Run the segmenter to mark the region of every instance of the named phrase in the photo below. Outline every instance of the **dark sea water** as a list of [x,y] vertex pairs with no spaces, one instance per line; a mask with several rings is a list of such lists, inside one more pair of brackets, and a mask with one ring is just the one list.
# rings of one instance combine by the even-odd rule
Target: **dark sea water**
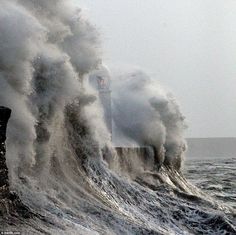
[[188,140],[189,145],[189,149],[188,151],[184,169],[184,173],[187,179],[199,188],[204,191],[215,199],[235,209],[236,209],[236,138],[206,138],[204,139],[192,139]]

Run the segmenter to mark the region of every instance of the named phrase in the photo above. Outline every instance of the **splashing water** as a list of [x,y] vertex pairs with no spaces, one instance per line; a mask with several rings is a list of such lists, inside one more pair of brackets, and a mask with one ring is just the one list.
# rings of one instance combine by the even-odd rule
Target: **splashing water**
[[235,234],[235,214],[234,210],[215,201],[185,180],[181,172],[182,159],[186,146],[183,134],[185,127],[184,119],[174,98],[155,81],[139,70],[115,77],[112,85],[113,95],[113,116],[114,130],[117,142],[130,143],[144,147],[130,148],[114,148],[110,138],[110,134],[104,122],[103,111],[96,92],[83,83],[87,74],[101,66],[100,44],[97,31],[83,16],[80,10],[71,1],[55,0],[2,0],[0,4],[0,103],[12,109],[12,116],[9,123],[7,137],[7,163],[9,170],[11,190],[16,192],[24,204],[30,208],[34,216],[28,219],[17,218],[12,215],[1,216],[0,228],[4,230],[18,230],[32,234],[185,234]]

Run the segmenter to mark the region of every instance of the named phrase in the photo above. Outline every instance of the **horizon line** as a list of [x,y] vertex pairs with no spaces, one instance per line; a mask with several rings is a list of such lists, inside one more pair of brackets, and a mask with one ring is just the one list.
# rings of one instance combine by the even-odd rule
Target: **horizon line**
[[236,135],[235,137],[231,136],[227,137],[223,136],[224,137],[184,137],[187,139],[218,139],[222,138],[220,139],[226,138],[224,139],[229,138],[227,139],[231,138],[232,140],[232,138],[236,139]]

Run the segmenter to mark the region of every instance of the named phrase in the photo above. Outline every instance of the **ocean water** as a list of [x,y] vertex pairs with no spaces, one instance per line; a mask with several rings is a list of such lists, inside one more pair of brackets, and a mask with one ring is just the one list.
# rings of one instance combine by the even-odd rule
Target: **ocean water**
[[187,179],[200,189],[212,196],[213,198],[222,203],[230,206],[236,210],[236,158],[226,158],[222,157],[222,159],[216,158],[218,159],[211,159],[197,160],[187,161],[185,167],[185,175]]
[[205,138],[203,139],[192,139],[188,140],[189,145],[189,149],[187,155],[184,168],[184,174],[187,179],[196,186],[200,189],[205,192],[213,198],[221,203],[229,206],[236,209],[236,138]]
[[[19,229],[23,234],[101,234],[108,235],[112,234],[143,235],[149,234],[156,235],[176,235],[200,234],[219,235],[236,235],[235,190],[235,159],[205,159],[194,159],[190,157],[185,163],[183,174],[175,170],[163,166],[158,171],[150,170],[152,153],[147,150],[138,148],[123,148],[119,153],[116,159],[111,159],[114,165],[110,164],[108,159],[108,166],[98,159],[88,159],[81,164],[80,161],[74,162],[80,171],[76,170],[71,164],[60,165],[54,160],[52,171],[58,178],[61,188],[54,181],[53,191],[47,194],[38,190],[27,192],[22,201],[37,215],[29,220],[18,223],[5,225],[5,230]],[[67,177],[75,177],[76,184],[68,181]],[[23,187],[27,188],[27,182],[22,182]],[[61,169],[67,174],[62,175]],[[92,146],[87,146],[89,150]]]
[[[121,149],[116,148],[111,141],[111,134],[106,127],[99,94],[87,84],[87,76],[101,65],[102,60],[99,33],[87,20],[71,0],[47,1],[26,0],[22,1],[7,0],[0,2],[0,42],[4,44],[0,48],[0,105],[9,107],[13,112],[8,124],[6,146],[6,158],[8,170],[10,189],[16,195],[27,210],[30,216],[24,217],[21,209],[12,204],[13,197],[4,195],[0,200],[0,231],[17,231],[23,234],[89,235],[93,234],[112,235],[186,235],[190,234],[229,235],[236,235],[236,219],[234,195],[235,139],[190,139],[184,174],[181,170],[186,146],[184,136],[186,126],[184,117],[175,98],[154,79],[138,69],[134,69],[119,76],[113,76],[112,99],[112,120],[121,141]],[[99,83],[103,88],[106,80],[98,75]],[[137,146],[130,148],[125,146],[126,141]]]

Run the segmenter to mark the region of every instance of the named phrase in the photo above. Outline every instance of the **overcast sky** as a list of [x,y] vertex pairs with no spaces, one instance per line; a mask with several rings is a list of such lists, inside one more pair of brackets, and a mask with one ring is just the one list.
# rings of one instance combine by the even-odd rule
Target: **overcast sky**
[[178,99],[182,107],[183,112],[187,118],[189,129],[186,136],[193,137],[236,137],[236,0],[230,0],[74,0],[84,9],[86,14],[100,31],[103,44],[104,60],[109,66],[132,65],[142,68],[170,89]]

